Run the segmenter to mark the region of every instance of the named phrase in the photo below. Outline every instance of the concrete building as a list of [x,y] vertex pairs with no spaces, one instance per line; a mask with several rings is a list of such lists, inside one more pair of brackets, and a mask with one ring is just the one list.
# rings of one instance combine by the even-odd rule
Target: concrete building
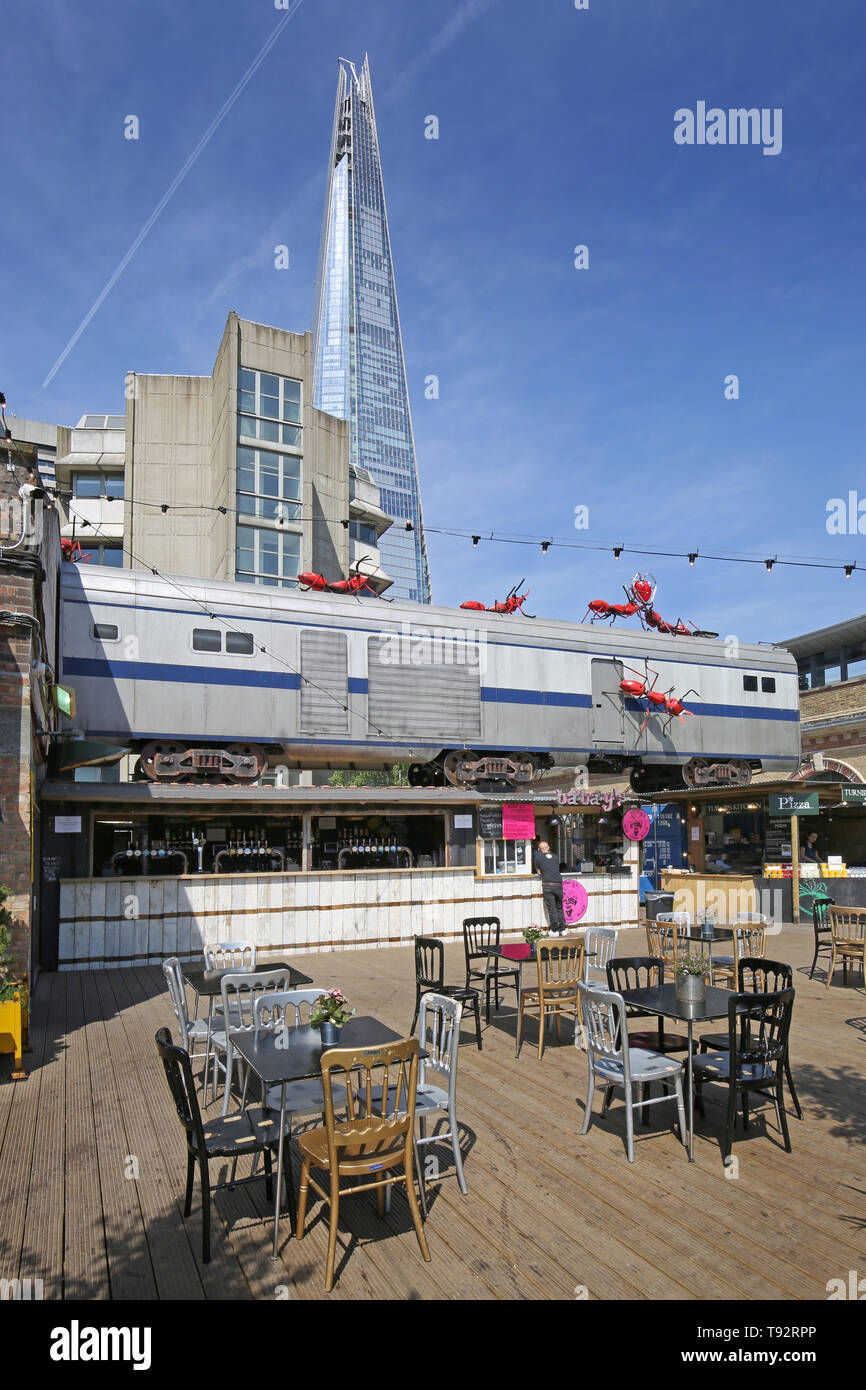
[[380,570],[379,537],[392,523],[379,506],[378,490],[363,469],[350,470],[348,424],[315,408],[312,397],[313,337],[246,321],[231,312],[210,376],[179,376],[130,372],[127,377],[123,535],[124,563],[134,568],[156,568],[164,572],[286,587],[296,585],[299,572],[315,571],[330,580],[344,577],[352,563],[368,556],[363,568],[380,590],[392,583]]
[[57,431],[57,455],[55,465],[57,500],[62,538],[77,541],[81,548],[81,558],[84,562],[121,566],[123,562],[122,540],[124,527],[125,453],[125,416],[87,414],[72,428],[59,427]]
[[780,643],[796,657],[800,674],[800,699],[803,764],[799,775],[829,781],[866,782],[866,614]]
[[48,490],[53,490],[55,485],[55,466],[59,425],[34,421],[14,416],[7,407],[7,423],[16,442],[36,446],[36,464],[38,471]]

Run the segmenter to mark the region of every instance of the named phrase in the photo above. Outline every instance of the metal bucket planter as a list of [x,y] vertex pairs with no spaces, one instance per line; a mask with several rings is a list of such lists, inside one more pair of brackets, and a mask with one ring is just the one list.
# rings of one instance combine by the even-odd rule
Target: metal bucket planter
[[332,1022],[325,1022],[320,1025],[321,1040],[323,1046],[332,1046],[339,1043],[342,1027]]
[[706,1002],[706,979],[704,975],[680,974],[676,980],[676,997],[678,1002],[686,1004],[696,1004]]

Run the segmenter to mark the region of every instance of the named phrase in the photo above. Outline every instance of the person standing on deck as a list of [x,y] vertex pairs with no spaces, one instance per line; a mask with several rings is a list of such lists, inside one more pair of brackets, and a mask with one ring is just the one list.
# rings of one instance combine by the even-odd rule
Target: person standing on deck
[[559,934],[565,931],[566,925],[563,909],[563,887],[558,858],[552,853],[548,842],[543,840],[539,844],[533,859],[534,869],[542,879],[543,900],[549,927],[552,933]]

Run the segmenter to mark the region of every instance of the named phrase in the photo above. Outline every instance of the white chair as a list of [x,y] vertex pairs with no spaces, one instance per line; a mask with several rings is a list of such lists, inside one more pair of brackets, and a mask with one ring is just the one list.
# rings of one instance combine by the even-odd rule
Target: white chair
[[211,1046],[211,1020],[190,1020],[189,1016],[185,990],[179,958],[171,957],[163,961],[162,968],[167,983],[169,995],[179,1028],[182,1048],[188,1053],[191,1059],[195,1055],[193,1050],[196,1043],[205,1043],[203,1079],[203,1091],[206,1082]]
[[607,963],[615,954],[618,932],[614,929],[590,925],[586,933],[585,940],[584,983],[607,989]]
[[[626,1006],[621,994],[592,988],[581,982],[579,990],[589,1069],[588,1088],[582,1134],[588,1133],[592,1118],[592,1106],[597,1082],[604,1090],[604,1110],[615,1087],[623,1091],[626,1105],[626,1143],[629,1162],[634,1162],[634,1109],[676,1098],[680,1137],[688,1155],[688,1146],[683,1094],[681,1062],[649,1050],[628,1046]],[[642,1093],[636,1101],[633,1092],[635,1087],[647,1087],[654,1081],[661,1082],[666,1094],[648,1099]]]
[[[255,1029],[254,1006],[258,998],[286,991],[291,981],[290,967],[281,967],[269,971],[228,973],[221,979],[222,1017],[222,1029],[212,1030],[212,1039],[217,1047],[225,1051],[225,1087],[222,1114],[227,1115],[232,1082],[234,1057],[233,1038],[242,1033],[253,1033]],[[214,1098],[216,1093],[217,1060],[214,1056]]]
[[659,923],[665,923],[670,925],[674,925],[677,929],[677,934],[680,938],[691,929],[692,922],[691,915],[688,911],[678,911],[667,913],[659,913],[655,920]]
[[205,970],[229,970],[237,972],[254,971],[256,967],[257,949],[254,943],[247,941],[212,943],[204,947]]
[[[256,1034],[264,1031],[277,1032],[285,1028],[309,1026],[309,1016],[315,1002],[325,991],[314,986],[301,989],[285,989],[256,998],[252,1007]],[[307,1079],[287,1083],[287,1111],[294,1113],[313,1112],[324,1114],[324,1098],[321,1080]],[[274,1086],[265,1091],[263,1104],[266,1110],[279,1111],[281,1102],[281,1086]]]
[[[419,1062],[419,1076],[416,1094],[416,1115],[419,1121],[419,1135],[415,1140],[415,1154],[421,1200],[422,1214],[427,1215],[425,1179],[420,1151],[423,1146],[450,1140],[455,1163],[455,1171],[461,1191],[465,1196],[467,1189],[463,1167],[456,1110],[456,1085],[460,1030],[463,1007],[462,1001],[430,992],[421,996],[418,1035],[420,1046],[428,1055]],[[448,1127],[444,1133],[427,1135],[427,1118],[437,1112],[446,1112]],[[373,1099],[377,1103],[382,1095],[381,1087],[374,1088]],[[390,1210],[390,1190],[386,1190],[386,1210]],[[431,1074],[444,1085],[430,1081]],[[396,1096],[396,1086],[389,1090]]]

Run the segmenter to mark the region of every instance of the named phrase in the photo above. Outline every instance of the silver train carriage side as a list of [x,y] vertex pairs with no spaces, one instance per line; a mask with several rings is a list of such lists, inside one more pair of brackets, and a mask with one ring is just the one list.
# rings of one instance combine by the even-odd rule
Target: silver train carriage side
[[[543,767],[585,765],[590,772],[631,770],[634,789],[645,792],[683,779],[686,785],[747,784],[754,771],[795,771],[800,759],[798,680],[795,661],[785,649],[715,639],[674,637],[623,626],[612,627],[489,613],[191,578],[165,579],[150,572],[63,564],[62,680],[77,692],[77,726],[92,737],[124,744],[140,754],[140,773],[163,782],[213,776],[233,782],[255,781],[267,766],[376,769],[408,761],[412,784],[527,785]],[[623,679],[674,694],[692,714],[678,718],[622,689]]]

